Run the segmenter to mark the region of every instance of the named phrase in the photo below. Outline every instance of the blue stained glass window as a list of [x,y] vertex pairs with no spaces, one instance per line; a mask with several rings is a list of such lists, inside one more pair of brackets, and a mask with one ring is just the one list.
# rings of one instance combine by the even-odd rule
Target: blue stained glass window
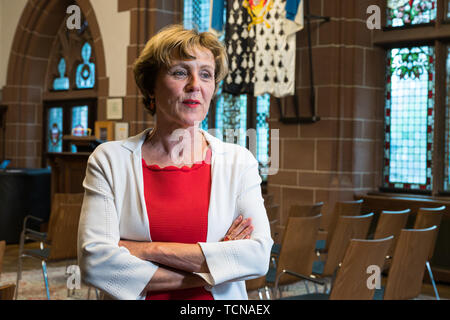
[[88,121],[88,106],[77,106],[72,108],[72,117],[71,130],[72,134],[76,136],[80,136],[87,135]]
[[53,89],[56,90],[60,91],[65,90],[69,90],[69,78],[65,77],[66,69],[66,63],[64,58],[61,58],[59,62],[58,67],[59,77],[55,79],[54,80],[53,85]]
[[77,66],[76,75],[76,84],[77,88],[82,89],[86,89],[93,88],[95,84],[95,64],[90,61],[92,53],[92,48],[90,44],[86,42],[83,46],[81,52],[81,56],[83,60],[81,64]]
[[260,165],[263,180],[267,179],[265,172],[268,168],[269,162],[269,125],[267,121],[270,115],[270,94],[266,94],[257,97],[256,136],[257,134],[256,157]]
[[388,63],[385,117],[385,150],[384,157],[385,165],[384,170],[385,186],[393,188],[431,190],[432,185],[431,166],[433,143],[434,89],[434,47],[423,46],[425,47],[401,48],[391,49],[388,53]]
[[210,0],[184,0],[184,7],[183,24],[186,29],[196,29],[200,32],[208,31],[210,22],[209,20],[210,10]]
[[220,139],[229,142],[236,143],[245,147],[246,145],[247,117],[247,95],[242,95],[236,96],[229,94],[223,93],[220,85],[216,107],[216,136]]
[[63,108],[61,107],[48,108],[48,125],[47,129],[48,133],[47,148],[48,152],[62,152],[62,147],[63,125]]
[[392,27],[400,27],[408,25],[414,25],[432,22],[436,19],[436,0],[387,0],[387,26]]

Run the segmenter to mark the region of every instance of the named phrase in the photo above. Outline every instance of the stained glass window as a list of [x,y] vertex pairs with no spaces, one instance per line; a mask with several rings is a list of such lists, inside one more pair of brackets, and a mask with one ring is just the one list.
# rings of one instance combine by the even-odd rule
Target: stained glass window
[[444,179],[444,188],[446,191],[450,191],[450,45],[447,49],[446,70],[446,117],[445,126],[446,130],[445,139],[445,157],[444,162],[445,166]]
[[433,22],[436,18],[436,0],[387,0],[387,27],[400,27],[410,25],[414,25],[428,23]]
[[216,135],[218,138],[227,142],[236,143],[245,147],[246,145],[247,117],[247,95],[243,95],[235,96],[230,94],[222,93],[219,87],[218,97],[216,107]]
[[92,53],[92,48],[90,44],[86,42],[83,46],[81,51],[81,55],[83,62],[77,66],[76,73],[76,82],[77,88],[82,89],[86,89],[93,88],[95,84],[95,64],[90,61]]
[[48,134],[47,143],[48,147],[47,148],[48,152],[62,152],[62,146],[63,124],[63,108],[61,107],[48,108],[48,117],[47,122],[48,124],[47,128]]
[[196,29],[200,32],[208,31],[209,27],[210,4],[211,0],[184,0],[184,7],[183,24],[186,29]]
[[433,143],[434,83],[434,47],[423,46],[410,48],[396,48],[388,51],[388,56],[385,118],[384,183],[386,187],[405,189],[412,189],[431,190],[432,184],[431,164]]
[[257,141],[256,150],[256,158],[260,164],[261,173],[263,180],[267,179],[266,169],[268,169],[269,161],[269,125],[267,121],[269,116],[270,102],[270,95],[268,94],[257,97],[256,124]]
[[447,3],[447,8],[446,10],[447,12],[446,16],[447,14],[447,20],[450,19],[450,0],[448,0]]
[[54,79],[53,85],[53,89],[56,90],[69,90],[69,78],[65,77],[66,69],[66,62],[64,58],[61,58],[58,64],[58,68],[59,76],[58,78]]
[[88,121],[88,106],[77,106],[72,108],[72,117],[71,130],[72,134],[78,136],[87,135]]

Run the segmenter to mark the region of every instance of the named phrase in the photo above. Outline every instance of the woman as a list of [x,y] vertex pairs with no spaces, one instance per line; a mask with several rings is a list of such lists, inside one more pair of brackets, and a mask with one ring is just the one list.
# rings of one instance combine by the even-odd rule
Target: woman
[[271,247],[273,243],[261,193],[257,161],[248,150],[237,145],[225,143],[199,128],[199,124],[206,116],[211,100],[227,71],[226,55],[223,47],[213,34],[186,30],[179,26],[169,26],[150,39],[134,66],[136,82],[144,96],[144,103],[151,113],[156,115],[156,127],[126,140],[105,143],[99,146],[89,158],[84,183],[85,193],[79,227],[79,263],[84,281],[102,290],[107,296],[118,299],[247,299],[244,280],[262,276],[267,272]]

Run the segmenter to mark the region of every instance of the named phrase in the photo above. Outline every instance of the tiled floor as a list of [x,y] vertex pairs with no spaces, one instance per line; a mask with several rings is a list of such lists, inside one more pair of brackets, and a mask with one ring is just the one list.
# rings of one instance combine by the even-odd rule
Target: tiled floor
[[[3,265],[3,272],[17,272],[18,245],[7,245]],[[23,271],[29,270],[38,269],[40,270],[41,266],[39,261],[34,259],[28,258],[23,258]],[[434,299],[434,293],[432,285],[428,283],[424,283],[422,289],[422,295],[418,298],[426,300],[430,299]],[[438,284],[438,290],[439,294],[442,299],[450,299],[450,284]],[[77,262],[74,260],[68,261],[64,260],[64,261],[49,262],[48,265],[53,267],[64,266],[68,266]],[[34,243],[26,245],[27,248],[38,248],[37,244]],[[382,280],[385,282],[386,278]]]

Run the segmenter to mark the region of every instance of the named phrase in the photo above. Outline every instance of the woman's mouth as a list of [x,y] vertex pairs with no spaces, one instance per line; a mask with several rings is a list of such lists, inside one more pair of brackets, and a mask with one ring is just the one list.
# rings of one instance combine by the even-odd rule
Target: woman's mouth
[[183,104],[190,108],[195,108],[199,106],[200,106],[200,101],[198,100],[188,99],[183,101]]

